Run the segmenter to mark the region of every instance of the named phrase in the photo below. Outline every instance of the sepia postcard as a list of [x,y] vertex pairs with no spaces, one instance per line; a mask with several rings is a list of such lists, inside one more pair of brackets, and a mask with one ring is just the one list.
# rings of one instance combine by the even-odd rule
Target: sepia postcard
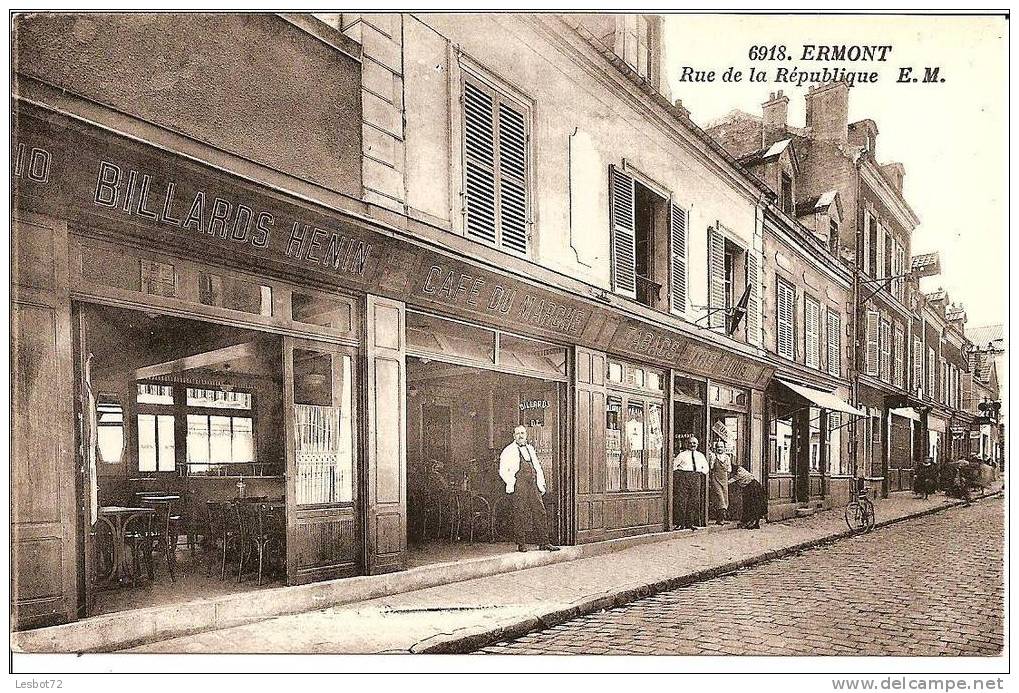
[[833,673],[808,689],[1001,690],[1009,668],[1006,607],[1009,13],[673,13],[619,8],[596,11],[11,11],[10,16],[10,671],[18,688],[59,688],[82,672],[451,671],[690,672]]

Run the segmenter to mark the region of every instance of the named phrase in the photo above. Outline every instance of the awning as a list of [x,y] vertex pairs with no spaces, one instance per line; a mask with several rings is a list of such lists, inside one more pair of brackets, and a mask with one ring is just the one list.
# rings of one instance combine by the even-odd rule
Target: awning
[[819,407],[833,411],[837,411],[859,416],[866,416],[865,412],[852,406],[838,397],[833,393],[790,382],[779,377],[774,377],[777,382]]
[[894,408],[890,409],[891,414],[918,422],[921,421],[921,416],[916,410],[911,407],[901,407],[899,408]]

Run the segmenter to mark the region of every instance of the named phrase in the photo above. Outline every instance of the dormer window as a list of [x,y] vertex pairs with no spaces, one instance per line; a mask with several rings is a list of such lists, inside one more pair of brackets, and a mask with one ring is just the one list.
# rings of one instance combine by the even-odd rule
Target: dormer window
[[783,211],[789,214],[794,214],[793,189],[792,178],[784,172],[781,177],[781,203]]
[[830,252],[837,256],[839,255],[840,236],[839,235],[839,223],[834,219],[830,219],[829,223],[828,244]]

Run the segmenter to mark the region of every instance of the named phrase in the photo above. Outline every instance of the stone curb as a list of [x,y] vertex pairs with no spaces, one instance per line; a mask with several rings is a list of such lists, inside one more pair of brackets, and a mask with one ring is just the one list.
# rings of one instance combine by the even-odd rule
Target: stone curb
[[[520,618],[508,623],[476,632],[461,635],[443,634],[433,636],[411,648],[409,652],[417,654],[466,654],[495,643],[518,638],[530,633],[547,629],[578,617],[599,611],[618,607],[652,595],[709,580],[850,537],[859,535],[847,529],[832,534],[709,568],[649,583],[620,588],[609,593],[586,599],[565,609],[558,608]],[[901,522],[930,515],[952,508],[965,505],[964,501],[954,500],[927,509],[875,523],[875,530]],[[1003,495],[1002,490],[974,496],[973,501]]]

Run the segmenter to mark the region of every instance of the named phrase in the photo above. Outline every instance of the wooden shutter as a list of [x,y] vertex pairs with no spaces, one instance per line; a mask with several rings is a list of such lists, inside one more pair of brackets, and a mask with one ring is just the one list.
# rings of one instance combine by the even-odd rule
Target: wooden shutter
[[780,356],[790,359],[795,359],[794,346],[795,342],[793,326],[793,315],[795,299],[795,290],[780,279],[777,284],[777,350]]
[[495,245],[497,238],[495,195],[494,101],[491,95],[470,81],[466,81],[464,87],[465,206],[466,212],[465,229],[468,236]]
[[879,355],[878,342],[879,316],[877,312],[868,310],[866,320],[866,340],[865,363],[865,371],[867,375],[878,376],[878,367]]
[[760,346],[762,342],[761,327],[760,282],[760,269],[758,255],[751,249],[746,254],[746,266],[747,282],[750,288],[746,315],[747,337],[748,342],[754,345]]
[[672,203],[670,215],[671,259],[670,292],[672,312],[684,315],[687,309],[688,293],[688,229],[689,217],[686,210]]
[[879,341],[880,349],[880,378],[886,382],[891,382],[891,324],[886,320],[881,320],[880,325]]
[[841,350],[841,321],[839,315],[830,310],[827,314],[827,369],[829,374],[836,377],[840,376],[841,372],[840,354]]
[[715,329],[724,329],[726,324],[725,303],[725,239],[716,229],[708,228],[708,285],[709,327]]
[[862,265],[864,273],[872,276],[871,271],[869,254],[870,250],[870,240],[869,236],[871,219],[869,210],[864,210],[863,242],[862,261]]
[[615,292],[636,298],[635,235],[635,215],[634,182],[632,178],[614,167],[610,171],[610,207],[612,246],[612,283]]
[[820,368],[820,337],[819,333],[820,327],[820,305],[812,299],[808,298],[805,301],[805,357],[806,365],[811,368]]
[[922,376],[922,359],[923,355],[922,348],[922,342],[920,336],[914,336],[913,349],[913,375],[912,390],[917,391],[921,390],[923,385]]
[[527,200],[526,191],[527,169],[527,135],[525,114],[505,101],[500,99],[498,114],[499,178],[499,208],[501,244],[504,248],[524,255],[527,251]]
[[893,375],[893,384],[898,387],[903,387],[904,373],[904,366],[903,362],[904,356],[904,333],[900,325],[896,324],[894,330]]

